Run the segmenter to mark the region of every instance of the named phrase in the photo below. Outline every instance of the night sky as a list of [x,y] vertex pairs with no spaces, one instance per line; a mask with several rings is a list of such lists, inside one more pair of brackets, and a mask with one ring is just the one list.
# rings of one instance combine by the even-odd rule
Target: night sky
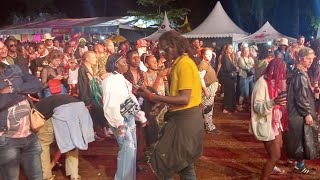
[[[284,34],[294,37],[300,34],[307,36],[314,35],[309,25],[310,19],[308,14],[315,10],[320,10],[318,6],[320,0],[308,0],[307,3],[303,0],[221,0],[221,3],[227,13],[238,26],[249,33],[253,33],[268,20],[277,30]],[[5,2],[3,2],[0,8],[0,24],[4,25],[9,23],[10,15],[17,14],[31,14],[35,12],[44,11],[55,12],[59,11],[64,13],[71,18],[105,16],[124,16],[128,10],[144,10],[137,5],[135,0],[10,0]],[[188,16],[193,29],[202,22],[212,10],[217,1],[218,0],[178,0],[170,5],[176,7],[190,8],[191,12]],[[44,4],[40,9],[30,3],[36,3],[39,1]]]

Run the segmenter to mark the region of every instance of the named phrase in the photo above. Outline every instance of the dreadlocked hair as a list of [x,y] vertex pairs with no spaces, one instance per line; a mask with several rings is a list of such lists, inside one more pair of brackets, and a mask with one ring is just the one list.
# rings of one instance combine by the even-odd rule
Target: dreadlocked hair
[[[262,74],[265,78],[267,82],[269,98],[272,99],[277,97],[279,92],[285,90],[286,88],[284,87],[286,83],[285,84],[286,76],[286,65],[284,61],[278,58],[272,60]],[[279,109],[282,113],[281,122],[283,128],[286,129],[288,128],[288,124],[287,111],[286,106],[276,106],[273,108],[272,117],[272,127],[275,128],[277,123],[276,119],[275,118],[275,109]]]
[[[278,58],[274,58],[268,65],[267,68],[263,71],[262,75],[264,75],[267,80],[268,84],[268,90],[270,98],[274,98],[275,97],[271,97],[273,88],[276,89],[282,89],[285,87],[279,87],[279,85],[281,85],[280,81],[285,80],[286,80],[286,65],[284,61]],[[274,81],[274,88],[271,83],[273,79]]]
[[189,43],[187,39],[182,36],[181,35],[181,34],[177,32],[172,30],[172,31],[165,32],[165,33],[160,36],[159,41],[165,41],[169,47],[176,49],[179,56],[184,55],[182,54],[186,53],[190,56],[189,57],[193,59],[193,54]]

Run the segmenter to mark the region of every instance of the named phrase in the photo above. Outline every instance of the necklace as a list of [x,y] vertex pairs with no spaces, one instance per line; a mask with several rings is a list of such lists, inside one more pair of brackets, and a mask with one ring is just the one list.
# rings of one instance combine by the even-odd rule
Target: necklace
[[17,57],[17,54],[13,55],[15,56],[10,55],[10,57],[15,58]]

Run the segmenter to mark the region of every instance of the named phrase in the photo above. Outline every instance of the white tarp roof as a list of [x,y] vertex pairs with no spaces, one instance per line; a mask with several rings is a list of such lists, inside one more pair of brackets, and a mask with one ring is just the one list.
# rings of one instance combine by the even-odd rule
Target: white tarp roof
[[267,21],[259,30],[252,34],[248,36],[241,39],[237,40],[237,42],[252,42],[261,43],[265,43],[272,40],[282,38],[286,38],[290,41],[296,41],[296,39],[291,37],[286,36],[280,33],[272,27],[270,23]]
[[157,31],[150,35],[142,39],[149,40],[158,40],[161,35],[165,32],[169,31],[174,30],[170,24],[170,23],[167,16],[166,11],[165,13],[164,20],[162,24],[158,29]]
[[184,37],[189,38],[203,38],[224,37],[233,37],[233,39],[239,39],[239,38],[247,36],[248,33],[247,33],[238,27],[230,18],[224,10],[220,2],[218,1],[214,8],[206,19],[196,28],[190,32],[183,34]]

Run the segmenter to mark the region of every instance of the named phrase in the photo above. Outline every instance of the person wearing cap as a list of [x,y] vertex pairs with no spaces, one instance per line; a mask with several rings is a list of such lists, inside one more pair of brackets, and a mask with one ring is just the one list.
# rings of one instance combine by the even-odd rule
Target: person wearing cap
[[53,44],[53,39],[56,38],[50,35],[52,34],[48,33],[44,33],[46,34],[43,34],[43,37],[42,41],[44,41],[47,49],[49,52],[49,53],[54,49],[55,49],[54,45]]
[[288,127],[284,127],[284,129],[289,129],[285,133],[285,137],[284,142],[287,155],[289,159],[297,161],[297,162],[294,168],[295,172],[303,174],[316,174],[315,170],[311,168],[306,167],[304,163],[304,159],[314,159],[318,157],[318,118],[316,112],[316,106],[315,99],[312,86],[309,77],[307,73],[315,57],[314,51],[310,48],[305,47],[301,49],[298,53],[298,58],[294,75],[289,85],[288,90],[287,102],[288,110]]
[[294,61],[292,56],[290,54],[288,50],[289,45],[288,40],[287,38],[281,38],[279,42],[279,46],[277,50],[276,49],[275,54],[282,54],[282,59],[286,62],[287,70],[288,70],[287,75],[289,75],[292,70],[294,65]]
[[80,38],[79,41],[79,51],[80,57],[82,57],[84,53],[84,52],[88,51],[88,47],[86,46],[87,40],[84,38]]
[[[104,115],[108,122],[109,126],[113,132],[117,141],[119,146],[119,150],[117,160],[117,170],[114,179],[117,180],[136,180],[136,161],[138,146],[137,148],[136,125],[135,121],[139,121],[142,127],[146,126],[147,120],[143,111],[139,110],[135,111],[130,109],[136,109],[133,107],[139,107],[139,103],[136,97],[132,92],[133,84],[124,78],[123,74],[128,71],[128,66],[126,58],[120,54],[116,53],[109,56],[105,67],[107,72],[111,74],[102,81],[103,97],[103,105]],[[123,109],[127,110],[131,112],[126,115],[122,115]],[[129,106],[131,107],[126,106],[126,102],[131,102],[135,105]]]

